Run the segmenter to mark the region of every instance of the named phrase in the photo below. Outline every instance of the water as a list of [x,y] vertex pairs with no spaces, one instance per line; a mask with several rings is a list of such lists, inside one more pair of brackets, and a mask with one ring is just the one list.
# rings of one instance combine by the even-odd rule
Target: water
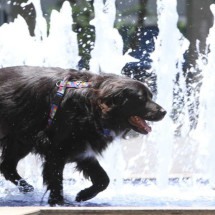
[[[83,207],[129,207],[162,208],[215,208],[215,198],[214,191],[210,189],[204,182],[195,183],[191,180],[187,180],[177,181],[171,181],[169,186],[165,190],[160,189],[155,183],[156,182],[148,180],[141,182],[124,182],[123,187],[119,188],[117,184],[111,184],[106,191],[101,193],[94,198],[86,202],[80,203],[74,202],[75,196],[80,189],[89,185],[86,181],[76,182],[72,180],[64,180],[64,193],[65,199],[69,204],[64,206]],[[4,181],[2,181],[0,189],[1,193],[0,198],[0,206],[47,206],[48,192],[44,197],[45,190],[41,185],[35,189],[34,193],[28,194],[22,194],[12,185]],[[32,184],[38,186],[38,181]]]
[[[37,21],[35,29],[35,37],[31,37],[28,30],[28,27],[25,20],[19,15],[17,19],[12,23],[8,24],[4,24],[0,29],[0,65],[6,67],[6,66],[25,65],[29,65],[36,66],[34,65],[47,66],[53,66],[65,68],[77,68],[77,65],[80,58],[78,55],[78,51],[77,34],[71,30],[73,22],[70,4],[67,2],[64,3],[60,11],[61,12],[53,11],[51,15],[50,26],[50,33],[47,37],[47,24],[45,20],[42,16],[41,8],[40,4],[40,0],[33,0],[35,7],[37,16],[36,21]],[[26,6],[23,2],[22,7]],[[31,1],[27,2],[30,3]]]
[[[211,186],[215,187],[215,152],[214,141],[215,135],[213,129],[213,120],[211,120],[211,116],[215,115],[214,102],[215,96],[214,92],[215,88],[215,80],[213,76],[213,72],[215,64],[214,65],[215,49],[215,44],[213,40],[215,33],[215,25],[210,29],[207,41],[207,46],[210,51],[206,56],[199,56],[199,60],[198,62],[200,69],[204,71],[202,85],[200,95],[200,104],[199,117],[200,119],[196,130],[192,134],[199,142],[203,143],[200,148],[203,152],[205,156],[205,166],[207,166],[207,172],[209,179],[210,177],[210,182]],[[213,4],[210,8],[213,14],[215,19],[215,5]]]
[[[161,1],[157,1],[158,18],[158,22],[159,34],[155,44],[155,51],[152,55],[153,63],[153,68],[157,75],[157,84],[158,92],[157,99],[158,103],[162,105],[167,110],[168,114],[164,119],[162,123],[155,124],[155,131],[151,138],[155,138],[156,139],[159,135],[158,150],[158,159],[157,176],[158,184],[162,187],[167,185],[168,181],[168,174],[171,167],[172,153],[175,126],[172,119],[170,115],[172,111],[173,94],[174,86],[174,81],[177,73],[181,75],[183,59],[183,55],[188,48],[189,43],[183,36],[176,27],[178,20],[178,16],[176,10],[177,2],[169,0],[163,0]],[[168,132],[166,132],[167,126],[168,128]]]
[[[111,179],[111,184],[108,189],[100,194],[95,198],[85,203],[70,203],[74,206],[124,206],[163,207],[215,207],[215,194],[212,188],[215,181],[215,175],[213,138],[213,122],[210,117],[214,115],[214,82],[212,73],[214,66],[214,27],[212,27],[207,41],[210,53],[204,56],[199,56],[198,67],[204,71],[203,85],[200,95],[200,119],[196,130],[189,133],[189,122],[187,104],[185,104],[176,121],[171,118],[173,96],[172,91],[177,88],[174,84],[176,73],[180,77],[179,81],[180,97],[186,101],[185,82],[182,72],[183,54],[188,47],[189,43],[177,29],[178,16],[176,12],[176,0],[157,0],[159,36],[155,41],[155,52],[150,56],[153,60],[152,71],[156,71],[158,92],[157,101],[168,110],[169,114],[162,122],[153,124],[153,131],[150,136],[133,139],[125,143],[119,140],[114,143],[100,160],[102,164],[107,171]],[[80,59],[78,53],[77,34],[70,29],[73,22],[70,4],[66,1],[59,12],[53,11],[51,15],[50,28],[50,34],[47,36],[47,24],[41,12],[40,0],[32,0],[27,3],[33,2],[37,15],[35,33],[35,37],[30,36],[25,20],[20,16],[12,23],[3,25],[0,29],[0,63],[2,67],[18,65],[58,66],[64,68],[76,68]],[[129,56],[129,51],[123,55],[123,41],[118,31],[113,26],[116,12],[115,0],[107,0],[104,5],[103,0],[94,0],[95,18],[91,23],[95,26],[96,32],[95,46],[91,54],[90,69],[98,73],[101,70],[107,72],[111,71],[119,74],[126,62],[138,61]],[[36,189],[34,193],[27,195],[20,194],[15,186],[0,177],[0,206],[12,206],[47,205],[47,194],[43,197],[45,190],[42,184],[41,171],[41,163],[39,159],[31,155],[19,162],[19,173],[30,182]],[[78,173],[74,173],[71,165],[67,165],[64,174],[65,195],[68,202],[73,202],[76,193],[81,189],[89,185]],[[181,134],[180,138],[174,137],[174,132],[179,125],[183,125],[180,130]],[[155,178],[158,180],[144,180],[138,181],[137,178]],[[211,8],[215,16],[215,10],[212,4]],[[136,179],[124,182],[128,178]]]
[[127,53],[123,54],[123,41],[121,36],[116,28],[114,28],[114,24],[116,13],[115,0],[107,0],[104,5],[103,0],[95,0],[94,5],[95,17],[90,23],[95,26],[95,32],[96,36],[95,45],[93,50],[91,54],[92,57],[90,61],[90,70],[96,72],[102,71],[105,72],[110,72],[117,74],[121,74],[121,71],[127,62],[133,62],[138,61],[133,58]]

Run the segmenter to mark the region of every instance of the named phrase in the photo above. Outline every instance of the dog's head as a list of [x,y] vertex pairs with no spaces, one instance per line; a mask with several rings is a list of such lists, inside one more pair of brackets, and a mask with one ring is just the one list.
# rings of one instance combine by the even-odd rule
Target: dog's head
[[101,90],[99,102],[99,106],[102,113],[102,117],[108,121],[114,123],[114,127],[119,127],[122,129],[132,129],[138,132],[143,134],[147,134],[151,131],[151,127],[145,121],[158,121],[164,118],[166,111],[159,105],[152,100],[152,94],[148,88],[141,82],[126,78],[121,78],[117,79],[117,80],[113,78],[106,81],[101,85]]

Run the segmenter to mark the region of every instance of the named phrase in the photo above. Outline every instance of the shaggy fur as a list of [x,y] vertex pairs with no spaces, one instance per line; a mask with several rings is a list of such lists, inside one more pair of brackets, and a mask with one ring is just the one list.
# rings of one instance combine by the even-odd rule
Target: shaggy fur
[[[16,169],[18,162],[30,152],[39,154],[44,158],[43,173],[44,183],[50,191],[50,195],[48,201],[50,205],[63,204],[63,170],[66,163],[71,162],[76,162],[78,171],[83,171],[84,175],[92,181],[92,186],[81,191],[77,194],[76,201],[84,201],[92,198],[105,189],[109,183],[109,178],[97,160],[96,155],[101,154],[107,147],[110,142],[117,136],[122,135],[128,130],[133,129],[144,134],[150,133],[151,129],[144,120],[157,121],[162,119],[167,112],[152,100],[152,95],[148,88],[141,83],[132,79],[111,74],[106,74],[96,75],[89,72],[81,72],[73,70],[66,70],[58,68],[47,68],[20,66],[0,69],[0,145],[2,152],[0,167],[1,172],[7,180],[9,180],[19,187],[20,191],[25,192],[33,191],[33,187],[29,184],[18,174]],[[92,86],[88,88],[74,89],[68,88],[56,114],[56,118],[51,127],[47,128],[48,117],[53,98],[58,88],[55,84],[67,77],[69,81],[88,81],[92,82]]]

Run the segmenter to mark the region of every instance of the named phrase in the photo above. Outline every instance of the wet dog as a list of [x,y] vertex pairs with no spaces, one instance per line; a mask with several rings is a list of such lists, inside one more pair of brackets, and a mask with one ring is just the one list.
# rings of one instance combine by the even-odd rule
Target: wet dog
[[106,74],[96,75],[89,72],[83,72],[72,70],[66,70],[58,68],[48,68],[21,66],[20,67],[0,68],[0,146],[2,150],[0,170],[6,179],[17,185],[22,192],[31,192],[34,188],[29,184],[18,174],[16,169],[18,162],[30,152],[38,154],[44,159],[43,170],[43,177],[44,183],[50,191],[50,195],[48,201],[50,205],[64,204],[63,193],[63,172],[65,164],[69,162],[75,162],[78,170],[83,172],[84,176],[92,181],[92,186],[79,192],[76,197],[76,202],[85,201],[91,199],[108,186],[109,182],[108,176],[95,157],[102,153],[113,140],[116,136],[122,135],[129,130],[132,129],[142,134],[147,134],[151,132],[151,128],[146,121],[159,121],[165,116],[166,111],[152,100],[152,95],[148,88],[142,83],[129,78],[110,74]]

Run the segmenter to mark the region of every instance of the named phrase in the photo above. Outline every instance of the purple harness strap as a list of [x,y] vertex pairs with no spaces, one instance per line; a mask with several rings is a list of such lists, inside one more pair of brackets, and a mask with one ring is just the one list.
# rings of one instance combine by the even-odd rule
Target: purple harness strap
[[63,98],[65,94],[67,88],[73,88],[78,89],[83,88],[87,88],[92,86],[92,84],[91,82],[77,81],[67,81],[65,78],[64,80],[57,83],[58,89],[54,97],[52,102],[50,111],[49,116],[48,123],[47,127],[50,127],[55,119],[55,116],[60,104],[61,104]]

